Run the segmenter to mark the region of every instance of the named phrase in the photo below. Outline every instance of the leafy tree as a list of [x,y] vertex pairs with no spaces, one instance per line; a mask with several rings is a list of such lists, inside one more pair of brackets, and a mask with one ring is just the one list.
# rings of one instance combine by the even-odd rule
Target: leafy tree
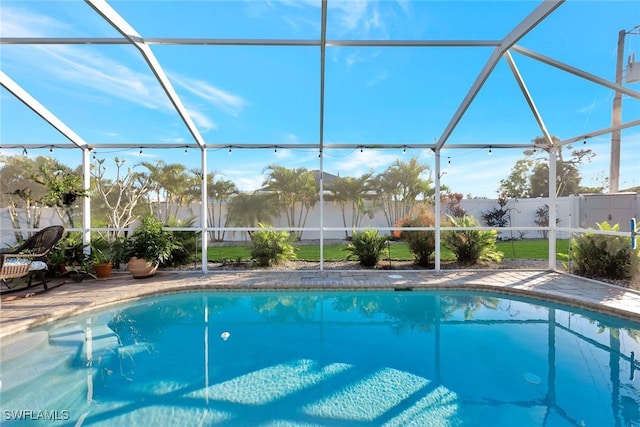
[[[334,201],[340,206],[344,228],[348,228],[346,212],[349,206],[351,213],[351,221],[350,228],[355,228],[359,227],[364,216],[367,215],[371,218],[373,217],[373,207],[366,208],[365,197],[370,190],[372,176],[374,172],[369,172],[358,178],[350,177],[336,177],[332,183],[326,185],[325,189],[329,191]],[[345,229],[345,238],[349,239],[349,233]]]
[[[263,190],[268,191],[275,195],[280,206],[284,212],[289,227],[296,228],[301,228],[305,226],[309,211],[313,208],[319,199],[319,192],[317,188],[314,173],[304,168],[290,169],[282,166],[272,165],[265,169],[268,173],[263,185]],[[295,234],[299,240],[302,235],[302,231],[297,231]]]
[[97,203],[92,206],[92,215],[97,216],[100,211],[105,218],[109,228],[126,228],[148,211],[140,206],[146,199],[148,195],[153,188],[151,179],[149,175],[130,168],[125,168],[126,160],[115,157],[114,162],[116,167],[114,178],[108,178],[104,159],[97,159],[95,164],[91,165],[92,185],[94,192],[94,199]]
[[30,228],[40,228],[40,221],[43,207],[53,207],[62,223],[71,228],[75,227],[73,206],[64,203],[63,195],[67,193],[76,196],[85,196],[86,192],[83,187],[82,176],[79,168],[75,170],[49,157],[39,156],[34,159],[24,156],[0,156],[0,163],[5,164],[0,171],[0,201],[2,205],[8,207],[9,216],[13,227],[16,239],[21,242],[27,236],[22,236],[20,230],[23,224]]
[[[537,150],[524,150],[525,157],[516,162],[509,177],[500,181],[499,193],[512,198],[548,197],[549,172],[548,165],[548,156]],[[570,144],[558,150],[556,162],[556,196],[566,196],[579,193],[582,189],[581,182],[580,167],[591,160],[596,155],[589,149],[573,150]],[[545,141],[542,137],[537,137],[532,142],[537,145],[544,145]],[[561,141],[556,137],[551,137],[556,146]],[[564,149],[570,152],[569,158],[564,159]]]
[[419,163],[417,157],[413,157],[406,163],[397,160],[383,172],[375,177],[374,182],[374,188],[378,194],[378,202],[384,213],[388,226],[393,226],[400,219],[409,215],[415,206],[419,201],[421,195],[423,200],[428,197],[430,190],[432,181],[430,176],[426,179],[422,178],[423,174],[430,170],[429,165]]

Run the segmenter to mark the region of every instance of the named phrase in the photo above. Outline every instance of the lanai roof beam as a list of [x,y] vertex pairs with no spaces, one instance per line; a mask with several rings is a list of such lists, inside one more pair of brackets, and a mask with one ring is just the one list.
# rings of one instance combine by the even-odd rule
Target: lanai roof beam
[[50,111],[1,70],[0,71],[0,84],[33,111],[37,114],[78,147],[84,149],[88,147],[88,143],[78,135]]
[[155,56],[149,46],[145,44],[143,38],[107,3],[103,0],[85,0],[89,5],[129,41],[138,48],[141,53],[177,112],[187,127],[192,136],[201,148],[205,148],[206,144],[199,131],[195,125],[192,119]]
[[449,122],[436,144],[437,148],[441,149],[446,142],[468,108],[505,52],[513,46],[523,37],[565,1],[563,0],[549,0],[543,2],[517,26],[508,34],[504,38],[501,43],[494,51],[487,61],[463,100],[461,104]]

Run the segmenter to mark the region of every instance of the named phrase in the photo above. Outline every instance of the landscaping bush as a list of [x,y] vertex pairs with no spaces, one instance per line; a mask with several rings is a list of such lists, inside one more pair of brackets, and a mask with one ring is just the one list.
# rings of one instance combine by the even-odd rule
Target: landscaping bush
[[[287,231],[278,231],[265,229],[252,232],[251,237],[252,248],[251,255],[261,266],[268,266],[279,263],[283,261],[296,258],[295,249],[292,243],[294,237]],[[259,223],[260,228],[267,228],[271,226],[265,224]]]
[[[461,230],[459,231],[448,231],[444,232],[442,237],[444,245],[455,254],[457,261],[467,264],[471,264],[475,263],[479,260],[500,262],[504,254],[497,250],[496,240],[498,234],[496,230]],[[459,218],[449,217],[451,226],[456,227],[479,227],[480,225],[476,219],[470,216],[466,216]]]
[[[197,258],[198,241],[200,238],[200,232],[182,231],[171,231],[170,233],[179,245],[174,248],[169,259],[162,263],[161,266],[166,267],[170,267],[187,264]],[[179,219],[174,216],[170,216],[165,225],[167,227],[185,227],[192,228],[195,221],[195,218]]]
[[[429,230],[412,231],[410,230],[394,231],[394,236],[406,242],[408,247],[414,257],[414,263],[420,266],[428,267],[433,254],[435,251],[435,231]],[[435,223],[434,215],[430,210],[424,209],[420,214],[407,217],[399,220],[396,226],[401,227],[433,227]]]
[[[637,254],[631,249],[630,238],[626,237],[585,233],[572,240],[571,247],[572,260],[575,264],[573,270],[576,274],[587,277],[613,279],[622,279],[631,277],[634,273],[637,274],[640,261]],[[600,231],[619,231],[619,224],[611,225],[607,221],[597,224]]]
[[346,250],[350,252],[348,258],[357,257],[361,265],[365,267],[374,267],[380,258],[387,254],[387,237],[379,235],[377,230],[371,230],[358,231],[354,231],[352,235],[352,241],[347,245]]

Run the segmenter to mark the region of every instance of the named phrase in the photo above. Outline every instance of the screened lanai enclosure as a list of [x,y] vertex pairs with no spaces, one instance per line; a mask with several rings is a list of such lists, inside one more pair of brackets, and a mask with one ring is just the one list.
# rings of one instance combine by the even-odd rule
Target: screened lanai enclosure
[[297,245],[315,248],[318,255],[308,268],[324,270],[336,245],[347,245],[354,233],[372,230],[389,237],[388,250],[403,245],[402,233],[431,232],[435,241],[429,267],[438,271],[448,265],[447,232],[496,230],[504,259],[520,258],[516,243],[535,240],[543,244],[543,265],[553,271],[571,261],[570,241],[588,232],[632,243],[632,218],[640,216],[640,61],[640,7],[638,1],[342,1],[338,0],[164,1],[1,1],[0,6],[0,211],[1,247],[9,247],[45,225],[60,224],[86,244],[97,235],[115,236],[130,232],[148,213],[161,220],[167,229],[193,236],[192,257],[210,258],[212,248],[249,245],[250,233],[265,227],[293,233]]

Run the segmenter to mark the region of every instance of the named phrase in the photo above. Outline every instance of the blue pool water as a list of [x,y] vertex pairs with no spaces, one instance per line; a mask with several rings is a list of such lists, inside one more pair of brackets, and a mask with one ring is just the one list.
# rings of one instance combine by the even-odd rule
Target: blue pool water
[[40,328],[2,342],[2,362],[0,366],[2,425],[127,426],[411,426],[640,426],[640,324],[533,300],[518,300],[485,293],[414,291],[410,292],[339,292],[191,293],[152,297]]

